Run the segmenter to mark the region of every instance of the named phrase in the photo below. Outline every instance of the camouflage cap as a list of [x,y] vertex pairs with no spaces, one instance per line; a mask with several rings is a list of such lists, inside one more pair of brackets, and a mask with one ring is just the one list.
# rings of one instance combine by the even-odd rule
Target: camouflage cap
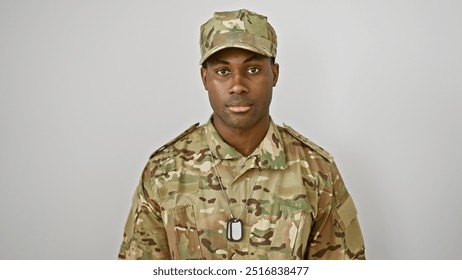
[[267,21],[267,17],[252,12],[245,9],[235,11],[215,12],[213,17],[201,26],[200,42],[201,56],[200,65],[213,54],[223,49],[233,47],[245,49],[270,57],[276,57],[277,41],[276,33],[273,28]]

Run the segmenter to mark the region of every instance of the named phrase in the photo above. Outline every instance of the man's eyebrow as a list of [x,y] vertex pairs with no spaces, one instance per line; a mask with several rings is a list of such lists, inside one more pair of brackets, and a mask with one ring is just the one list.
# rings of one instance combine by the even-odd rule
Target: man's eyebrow
[[[254,61],[259,61],[263,59],[262,57],[256,55],[252,55],[252,56],[246,59],[245,59],[243,63],[246,63]],[[219,58],[218,58],[212,62],[215,64],[219,64],[230,65],[230,62],[226,60]]]
[[216,64],[221,64],[227,65],[231,64],[227,61],[219,58],[213,62]]
[[257,61],[262,60],[262,58],[256,55],[254,55],[250,57],[245,60],[244,63],[250,62],[253,61]]

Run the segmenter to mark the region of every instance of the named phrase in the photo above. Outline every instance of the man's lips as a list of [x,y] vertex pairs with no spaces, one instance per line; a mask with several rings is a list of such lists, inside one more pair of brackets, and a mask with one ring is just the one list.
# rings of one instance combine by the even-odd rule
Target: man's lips
[[231,112],[236,113],[244,113],[250,110],[252,103],[245,101],[234,101],[232,102],[226,104],[226,105]]

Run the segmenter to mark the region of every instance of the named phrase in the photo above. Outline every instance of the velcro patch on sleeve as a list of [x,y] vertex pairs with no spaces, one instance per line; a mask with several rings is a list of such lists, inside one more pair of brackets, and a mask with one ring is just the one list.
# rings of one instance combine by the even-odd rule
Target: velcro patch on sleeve
[[350,195],[348,197],[338,209],[337,212],[339,219],[340,217],[340,222],[343,226],[346,229],[354,219],[357,215],[357,211],[352,199]]

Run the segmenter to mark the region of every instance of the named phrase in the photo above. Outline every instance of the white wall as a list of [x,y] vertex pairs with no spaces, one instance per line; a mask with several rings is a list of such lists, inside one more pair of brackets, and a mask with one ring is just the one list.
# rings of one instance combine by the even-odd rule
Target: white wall
[[446,0],[330,1],[147,1],[118,1],[0,0],[0,248],[0,259],[112,259],[117,256],[124,223],[131,203],[131,197],[146,160],[151,152],[195,122],[205,122],[211,112],[199,75],[199,26],[217,10],[232,10],[245,7],[268,16],[279,36],[280,78],[271,107],[274,120],[279,123],[286,122],[334,154],[343,176],[357,204],[369,259],[462,259],[460,240],[462,233],[461,178],[462,106],[462,2]]

